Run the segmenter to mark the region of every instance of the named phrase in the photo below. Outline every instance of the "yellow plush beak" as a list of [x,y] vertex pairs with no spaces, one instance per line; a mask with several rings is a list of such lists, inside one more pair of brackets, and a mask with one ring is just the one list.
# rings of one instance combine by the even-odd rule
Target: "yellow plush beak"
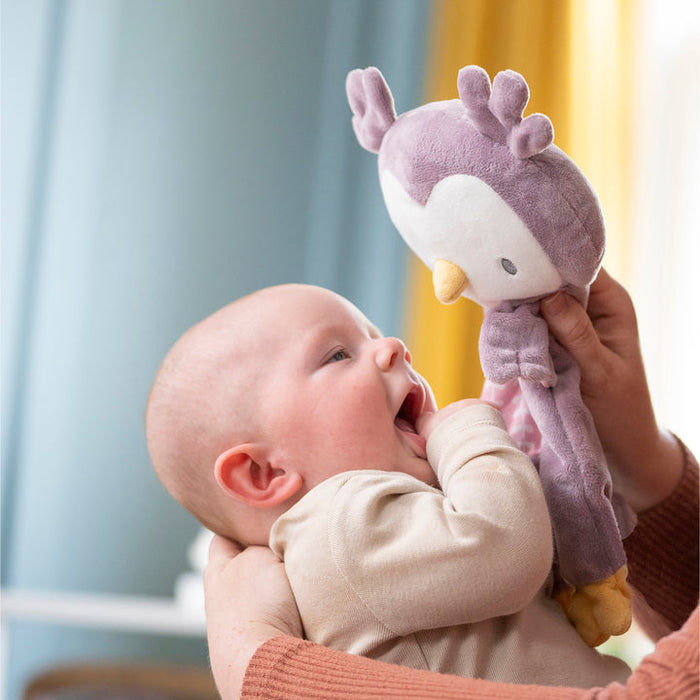
[[435,262],[433,273],[433,282],[435,294],[438,300],[444,304],[450,304],[456,302],[466,288],[468,283],[468,278],[464,272],[460,267],[449,261],[440,259]]

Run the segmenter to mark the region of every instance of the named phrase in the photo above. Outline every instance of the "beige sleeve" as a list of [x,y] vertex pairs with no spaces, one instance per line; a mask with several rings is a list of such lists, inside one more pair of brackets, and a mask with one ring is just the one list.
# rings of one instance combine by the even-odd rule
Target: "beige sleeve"
[[328,534],[332,558],[347,583],[380,623],[400,637],[419,630],[472,622],[514,613],[526,606],[540,589],[552,569],[552,542],[550,521],[536,470],[529,459],[519,451],[505,430],[501,414],[490,406],[476,405],[463,409],[438,425],[428,443],[428,452],[445,494],[398,473],[388,479],[373,472],[349,481],[336,492],[330,511]]

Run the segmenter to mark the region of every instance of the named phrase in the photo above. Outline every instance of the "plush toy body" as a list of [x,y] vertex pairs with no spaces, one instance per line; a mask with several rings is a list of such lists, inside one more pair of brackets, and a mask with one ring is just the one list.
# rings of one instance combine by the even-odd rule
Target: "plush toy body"
[[458,73],[459,99],[428,104],[396,117],[391,93],[377,68],[353,71],[348,75],[347,88],[357,140],[368,150],[378,153],[380,181],[389,214],[404,240],[433,272],[435,294],[442,303],[451,303],[466,295],[486,310],[478,347],[486,380],[485,395],[501,404],[508,418],[517,404],[526,404],[531,431],[526,444],[538,467],[551,515],[561,576],[570,587],[558,599],[584,639],[593,646],[628,629],[631,619],[622,536],[629,533],[631,520],[625,508],[613,510],[610,478],[593,421],[581,398],[578,369],[568,352],[553,339],[539,310],[540,298],[562,288],[586,303],[589,285],[599,270],[606,241],[601,207],[587,180],[569,157],[554,145],[552,123],[543,115],[522,116],[530,94],[523,77],[511,70],[497,74],[492,87],[486,72],[470,65]]

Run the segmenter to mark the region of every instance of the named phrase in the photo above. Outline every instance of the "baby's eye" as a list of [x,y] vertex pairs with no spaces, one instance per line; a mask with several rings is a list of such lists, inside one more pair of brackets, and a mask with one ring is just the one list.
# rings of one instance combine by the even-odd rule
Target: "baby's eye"
[[349,358],[349,353],[344,349],[339,349],[330,356],[327,361],[328,363],[341,361]]
[[511,260],[504,258],[500,260],[502,268],[510,275],[515,275],[518,271],[515,265]]

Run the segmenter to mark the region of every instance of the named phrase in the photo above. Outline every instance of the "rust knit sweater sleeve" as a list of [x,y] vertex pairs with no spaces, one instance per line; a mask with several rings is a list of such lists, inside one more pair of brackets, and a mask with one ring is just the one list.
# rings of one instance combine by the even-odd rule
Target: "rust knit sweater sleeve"
[[634,608],[637,619],[653,639],[657,639],[669,632],[680,628],[698,603],[698,463],[684,445],[685,467],[683,477],[677,489],[665,502],[640,516],[637,527],[624,543],[629,563],[629,582],[643,598],[646,605],[642,604]]
[[286,700],[356,699],[397,700],[483,700],[490,698],[505,700],[648,700],[674,698],[681,700],[698,698],[698,629],[700,622],[697,606],[698,590],[698,465],[686,449],[686,466],[682,480],[671,497],[655,508],[641,515],[635,532],[626,542],[631,583],[640,595],[641,604],[637,611],[642,624],[658,636],[676,630],[659,641],[654,652],[643,660],[624,686],[618,684],[587,690],[556,687],[513,685],[438,674],[395,666],[332,650],[298,639],[282,636],[271,639],[257,649],[247,669],[241,697],[245,699]]

